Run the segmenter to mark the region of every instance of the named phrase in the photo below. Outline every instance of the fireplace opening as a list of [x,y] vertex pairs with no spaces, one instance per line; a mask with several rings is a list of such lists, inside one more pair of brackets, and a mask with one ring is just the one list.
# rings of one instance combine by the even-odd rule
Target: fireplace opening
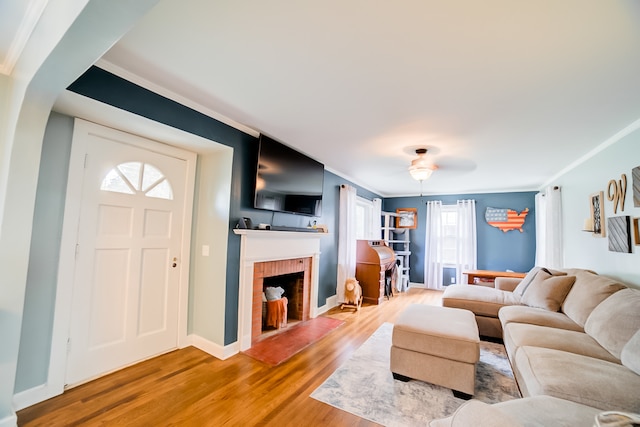
[[303,321],[304,276],[304,272],[293,273],[264,278],[263,283],[263,292],[265,296],[263,299],[262,313],[263,325],[263,333],[280,328],[268,323],[270,306],[267,303],[267,296],[270,292],[266,292],[267,288],[279,288],[283,290],[281,297],[287,298],[286,311],[287,324],[294,324],[298,321]]
[[[262,339],[269,335],[285,331],[297,322],[303,322],[309,319],[310,305],[310,290],[311,258],[297,258],[283,260],[259,262],[254,264],[251,343]],[[285,292],[281,295],[286,298],[286,305],[282,299],[266,302],[266,288],[280,288]],[[283,311],[286,311],[286,319],[284,316]],[[268,293],[272,298],[272,292]]]

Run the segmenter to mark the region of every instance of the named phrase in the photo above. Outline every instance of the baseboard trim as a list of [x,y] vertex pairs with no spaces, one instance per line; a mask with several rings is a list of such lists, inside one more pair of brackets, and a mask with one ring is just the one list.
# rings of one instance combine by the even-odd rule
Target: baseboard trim
[[222,346],[218,344],[197,335],[192,335],[188,336],[188,340],[192,346],[197,348],[219,359],[224,360],[238,353],[239,353],[239,343],[235,342],[231,344],[226,346]]
[[338,305],[337,300],[337,294],[326,299],[326,303],[322,306],[317,308],[317,315],[321,315],[327,312],[332,308],[336,307]]
[[[59,395],[63,393],[65,389],[57,390],[47,384],[43,384],[13,395],[13,404],[16,411],[21,410]],[[180,349],[190,345],[199,349],[219,359],[224,360],[238,353],[239,353],[239,346],[237,342],[224,347],[194,334],[187,336],[185,340],[181,340]],[[0,420],[0,427],[10,426],[15,427],[17,422],[13,421],[11,417]],[[6,419],[9,424],[4,424]]]
[[13,403],[16,410],[17,411],[21,410],[59,395],[63,393],[64,389],[58,389],[47,384],[42,384],[15,394],[13,397]]
[[17,425],[17,415],[14,413],[0,419],[0,427],[16,427]]
[[423,283],[410,282],[409,284],[409,288],[416,288],[427,289],[426,285]]

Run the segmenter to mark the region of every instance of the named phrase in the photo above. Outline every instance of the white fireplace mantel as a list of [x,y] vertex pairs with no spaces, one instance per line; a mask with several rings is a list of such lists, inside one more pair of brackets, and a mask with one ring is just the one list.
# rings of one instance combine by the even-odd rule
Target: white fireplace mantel
[[310,319],[318,316],[318,282],[319,272],[320,238],[327,233],[239,229],[233,229],[234,233],[241,236],[239,280],[238,340],[241,352],[251,347],[251,326],[254,268],[255,262],[262,262],[311,257],[310,288]]

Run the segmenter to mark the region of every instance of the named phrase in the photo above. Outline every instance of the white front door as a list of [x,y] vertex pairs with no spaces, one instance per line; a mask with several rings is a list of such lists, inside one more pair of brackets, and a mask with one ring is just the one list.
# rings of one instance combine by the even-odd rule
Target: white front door
[[68,385],[77,384],[177,347],[179,300],[182,259],[181,250],[185,236],[183,230],[184,214],[191,215],[191,211],[185,212],[185,190],[189,181],[187,163],[184,159],[163,153],[165,145],[136,137],[92,124],[98,130],[81,135],[86,145],[86,152],[76,258],[66,379]]

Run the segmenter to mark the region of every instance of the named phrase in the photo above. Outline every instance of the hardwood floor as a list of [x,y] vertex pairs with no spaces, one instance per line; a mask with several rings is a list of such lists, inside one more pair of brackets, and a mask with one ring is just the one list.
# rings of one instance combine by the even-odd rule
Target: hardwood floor
[[418,303],[441,305],[441,292],[412,288],[408,292],[397,295],[379,306],[365,305],[358,314],[352,308],[341,311],[338,306],[324,315],[344,320],[346,324],[277,367],[270,367],[241,353],[223,361],[215,358],[193,347],[177,350],[122,370],[67,391],[62,395],[18,412],[18,425],[23,426],[85,426],[98,425],[121,426],[332,426],[372,426],[376,424],[312,399],[308,396],[336,369],[384,322],[394,322],[397,315],[409,304]]

